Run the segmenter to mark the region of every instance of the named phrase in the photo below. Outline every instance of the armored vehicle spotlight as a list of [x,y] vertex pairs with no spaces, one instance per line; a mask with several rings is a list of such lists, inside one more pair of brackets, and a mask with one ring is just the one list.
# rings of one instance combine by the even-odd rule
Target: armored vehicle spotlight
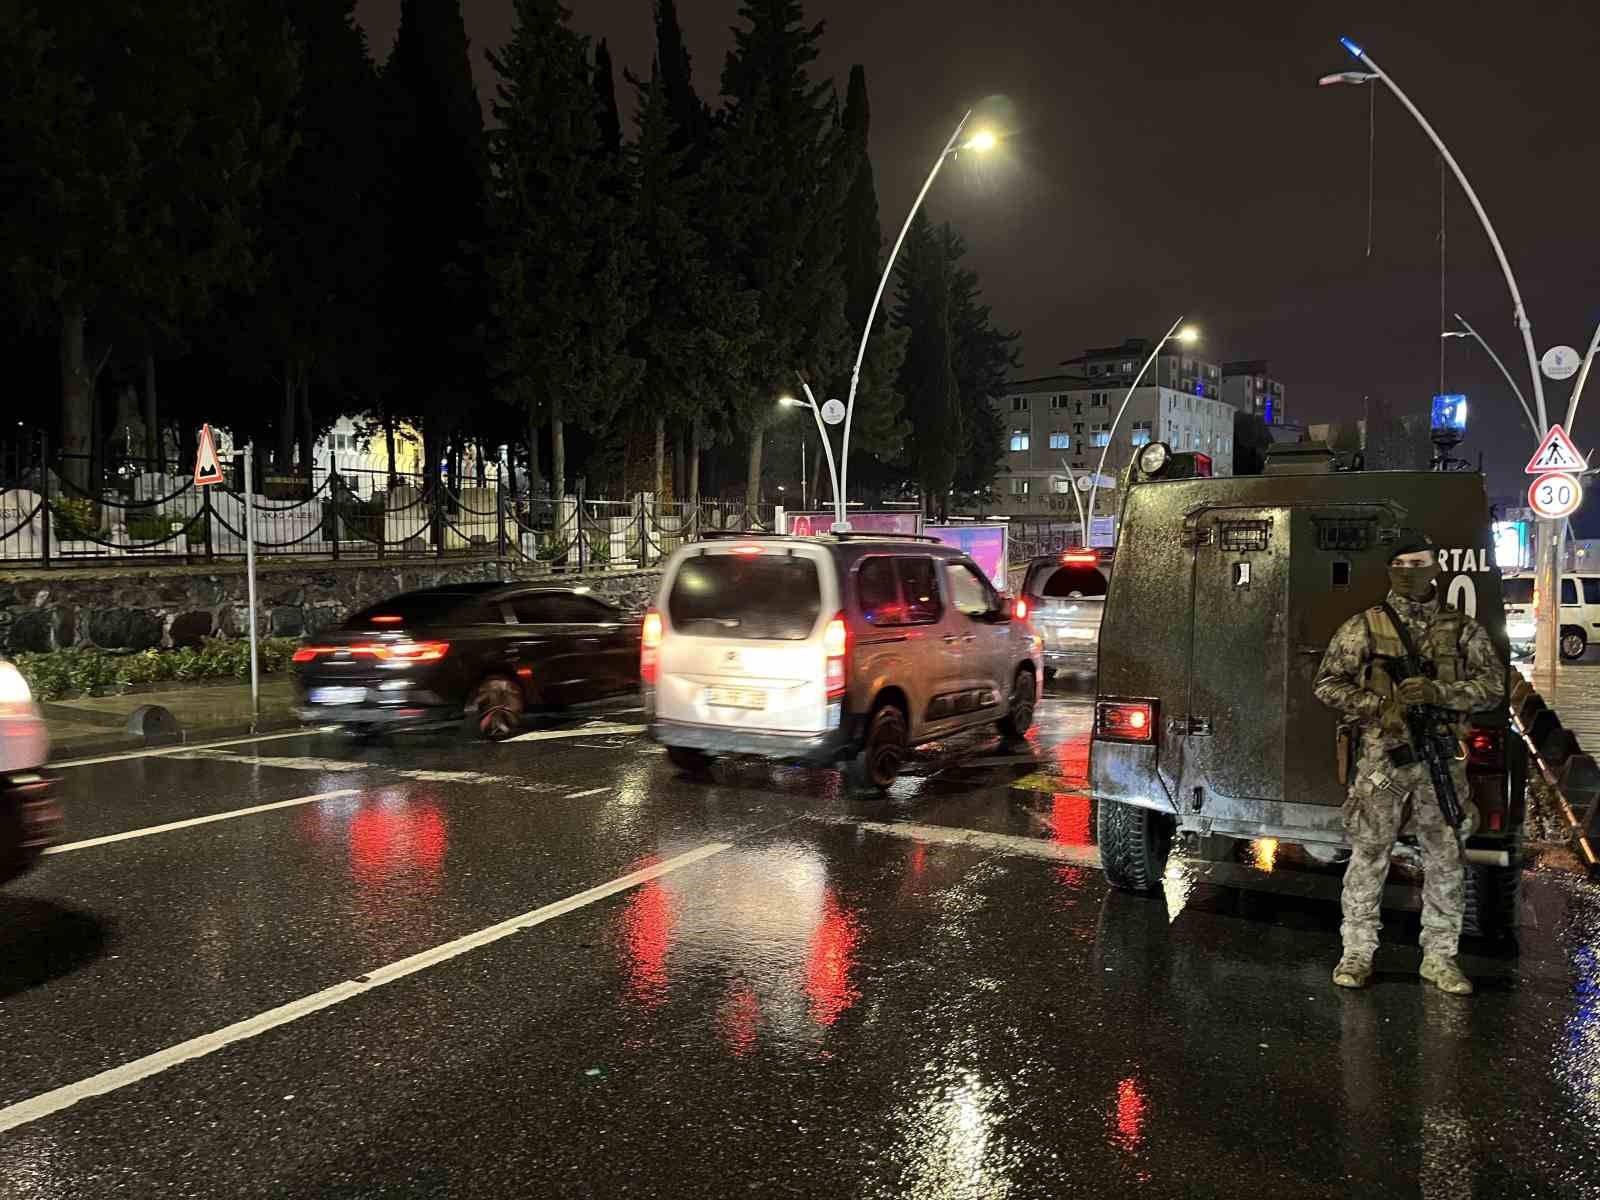
[[1144,446],[1139,452],[1135,463],[1141,475],[1148,477],[1157,476],[1168,463],[1173,452],[1165,442],[1152,441]]

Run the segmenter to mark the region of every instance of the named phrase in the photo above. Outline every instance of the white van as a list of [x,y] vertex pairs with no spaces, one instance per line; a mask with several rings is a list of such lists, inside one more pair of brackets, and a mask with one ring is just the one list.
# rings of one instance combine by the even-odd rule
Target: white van
[[665,566],[656,606],[646,616],[641,643],[641,684],[652,739],[666,746],[671,762],[686,770],[703,770],[716,753],[740,753],[814,765],[844,762],[852,789],[888,787],[912,746],[987,723],[1016,738],[1030,728],[1043,680],[1042,646],[1023,609],[997,591],[976,564],[958,549],[929,539],[875,534],[804,537],[743,534],[694,543],[677,551]]

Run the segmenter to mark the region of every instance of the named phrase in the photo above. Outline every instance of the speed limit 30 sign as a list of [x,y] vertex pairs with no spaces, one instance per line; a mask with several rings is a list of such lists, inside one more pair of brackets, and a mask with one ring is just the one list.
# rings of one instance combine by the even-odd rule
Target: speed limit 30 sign
[[1530,506],[1539,517],[1547,519],[1560,519],[1568,516],[1580,506],[1582,499],[1582,488],[1577,476],[1563,472],[1552,472],[1538,476],[1531,485],[1528,493]]

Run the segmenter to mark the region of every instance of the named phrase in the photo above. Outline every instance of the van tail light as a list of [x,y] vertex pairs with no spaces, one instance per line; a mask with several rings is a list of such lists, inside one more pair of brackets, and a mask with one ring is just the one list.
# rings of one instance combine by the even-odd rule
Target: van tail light
[[1014,605],[1014,617],[1018,620],[1024,621],[1028,618],[1029,612],[1029,607],[1026,598],[1020,596],[1016,598]]
[[1504,731],[1497,728],[1471,726],[1468,731],[1465,740],[1468,762],[1470,766],[1499,770],[1504,768]]
[[1156,707],[1154,701],[1099,701],[1096,706],[1095,737],[1100,740],[1140,743],[1149,743],[1155,739]]
[[645,615],[641,629],[640,656],[640,676],[643,683],[654,685],[657,677],[659,648],[662,640],[663,624],[660,613],[652,607]]
[[847,663],[849,644],[849,633],[844,613],[840,612],[828,622],[824,635],[826,696],[830,700],[840,699],[847,690]]

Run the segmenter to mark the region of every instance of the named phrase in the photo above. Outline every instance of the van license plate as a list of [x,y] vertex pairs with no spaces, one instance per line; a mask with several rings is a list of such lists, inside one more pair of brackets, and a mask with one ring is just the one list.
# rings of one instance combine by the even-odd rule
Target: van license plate
[[766,697],[763,690],[744,688],[712,687],[707,690],[706,701],[708,705],[713,706],[760,710],[766,707]]
[[309,696],[310,702],[314,704],[339,705],[360,704],[366,700],[366,689],[362,687],[324,687],[312,689]]

